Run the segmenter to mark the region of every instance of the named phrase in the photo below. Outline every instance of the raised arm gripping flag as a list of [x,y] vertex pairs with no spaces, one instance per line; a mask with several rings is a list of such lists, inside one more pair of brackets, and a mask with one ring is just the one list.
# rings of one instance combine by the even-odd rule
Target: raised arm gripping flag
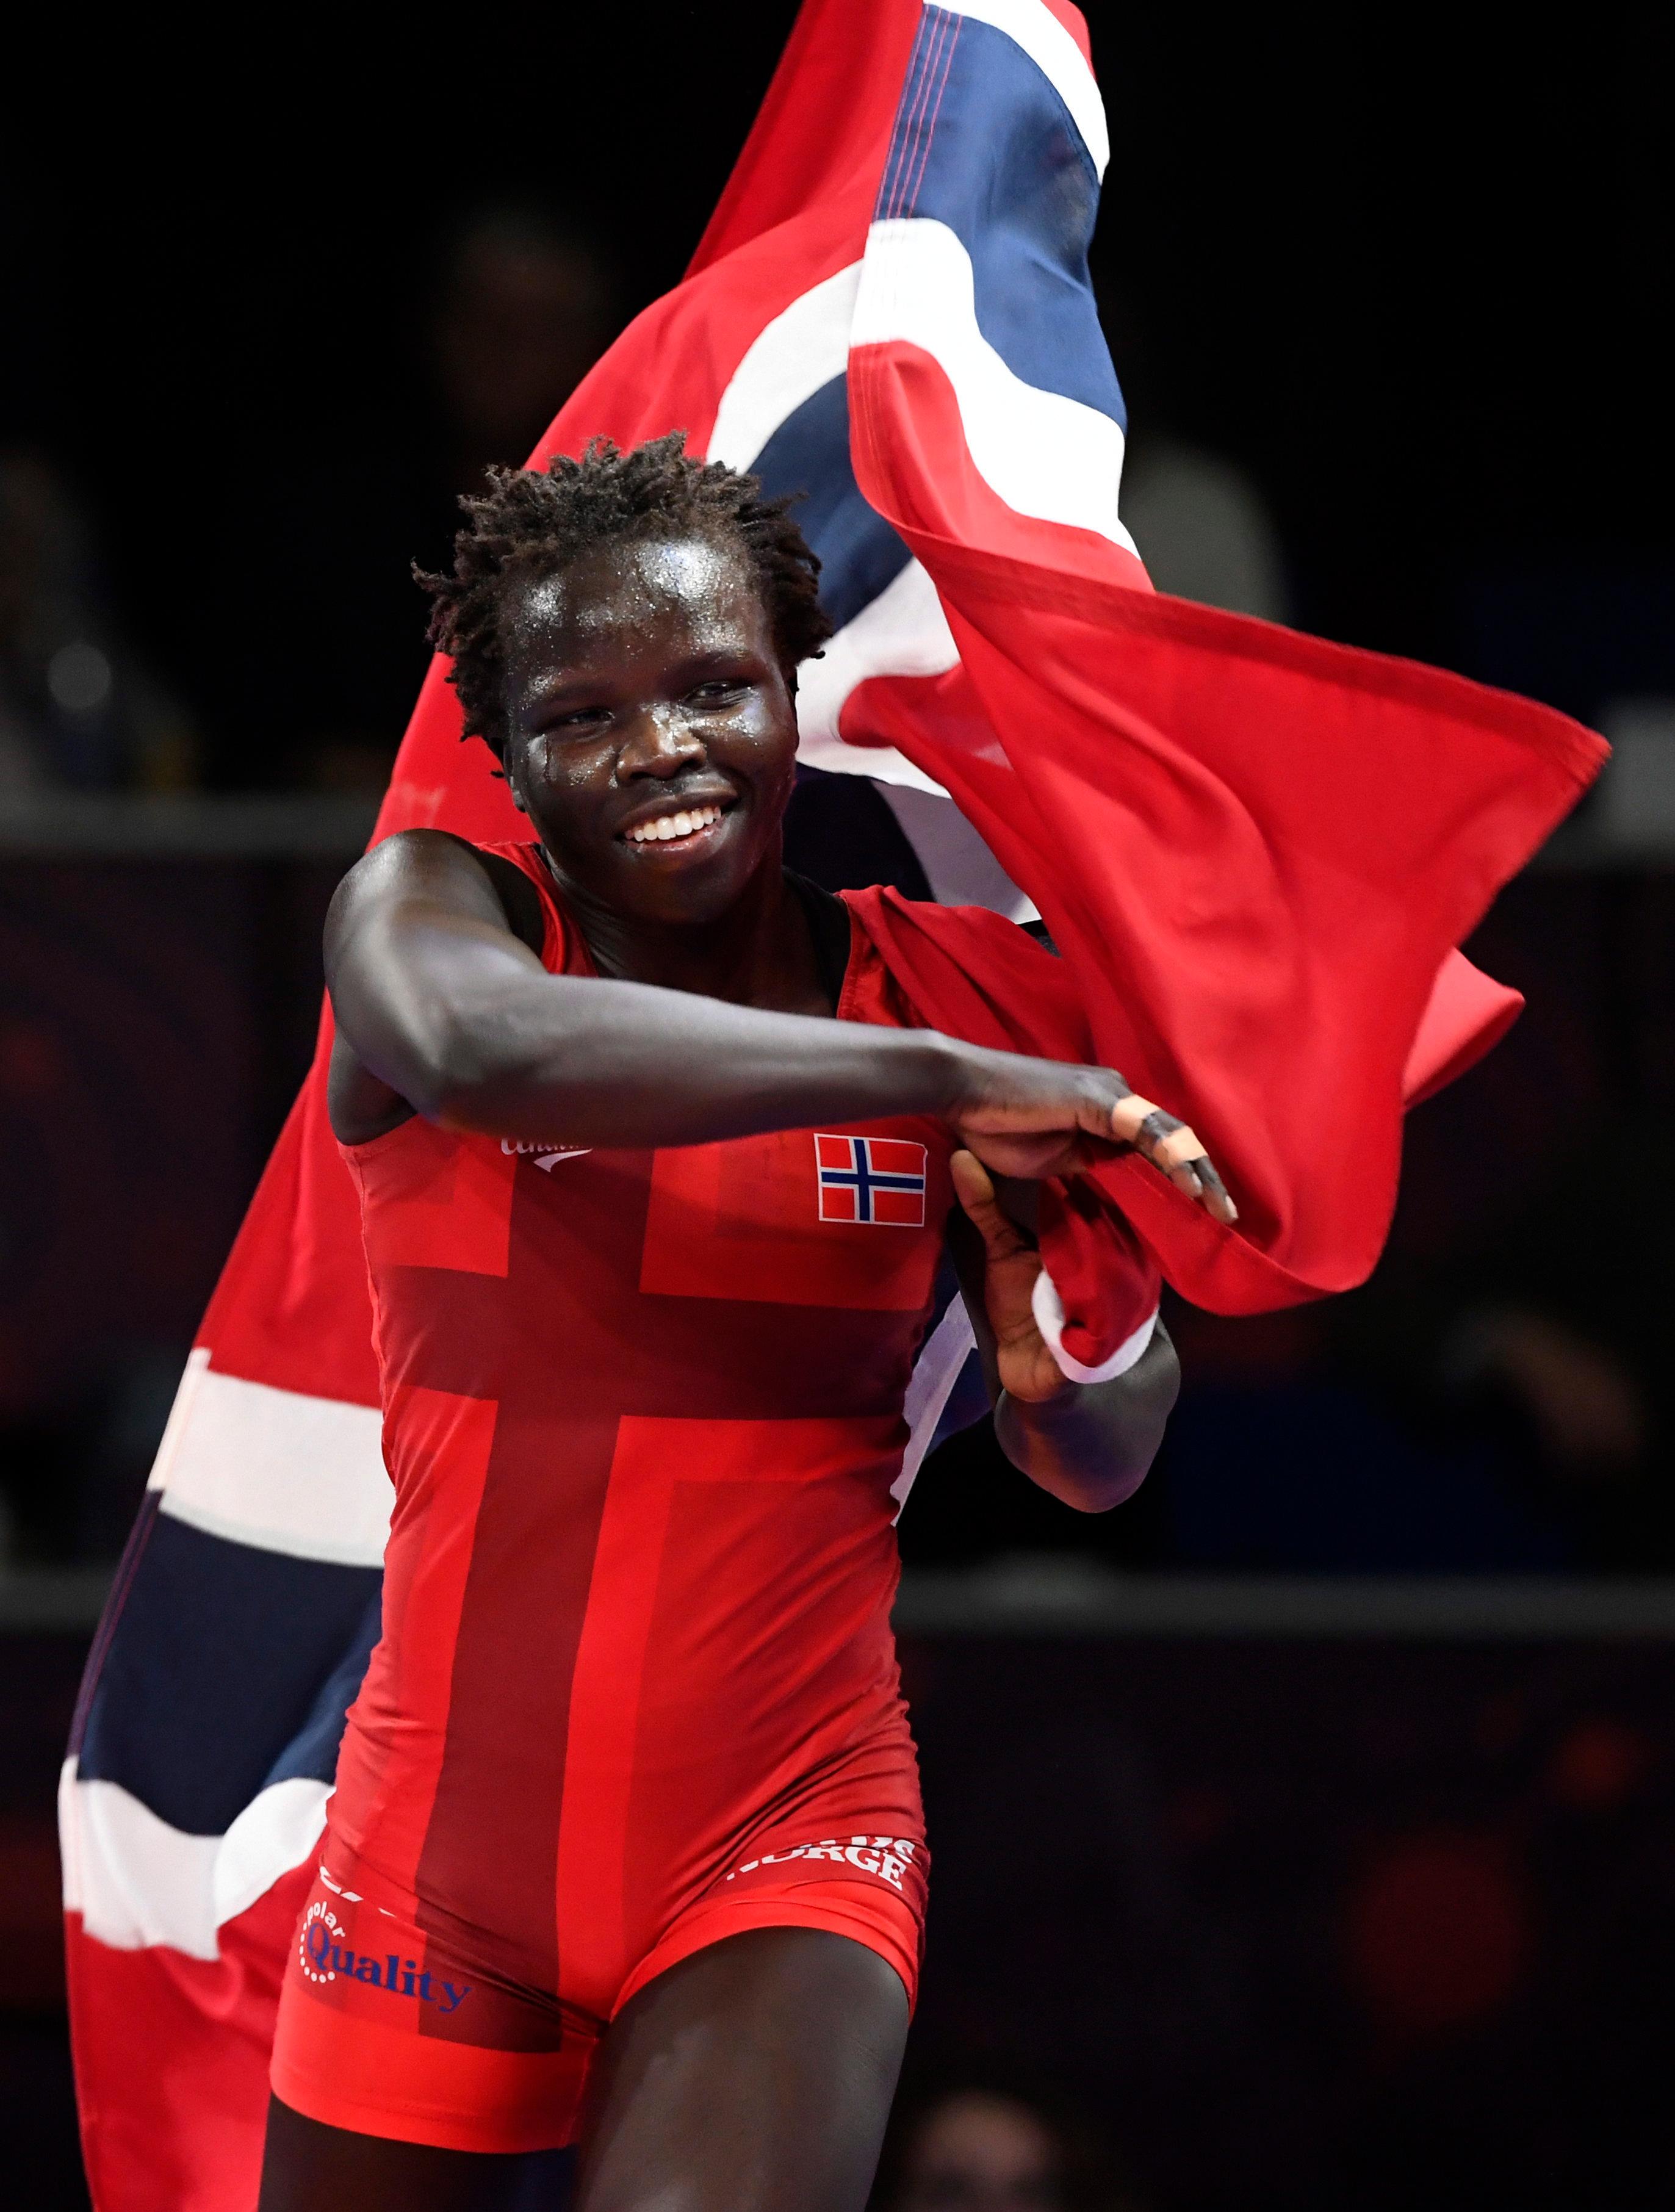
[[[639,317],[565,408],[537,454],[684,429],[693,451],[756,471],[771,493],[799,491],[836,637],[801,677],[804,755],[811,772],[867,779],[890,807],[937,896],[1046,919],[1059,961],[980,910],[865,898],[862,921],[925,1018],[978,1041],[1101,1059],[1195,1123],[1240,1200],[1240,1231],[1223,1231],[1132,1160],[1055,1194],[1045,1242],[1075,1357],[1097,1365],[1132,1322],[1110,1304],[1098,1262],[1116,1204],[1182,1292],[1220,1311],[1250,1311],[1349,1286],[1374,1266],[1394,1202],[1402,1103],[1469,1065],[1518,1006],[1452,951],[1595,772],[1599,741],[1550,711],[1437,674],[1153,595],[1118,511],[1125,413],[1095,315],[1085,263],[1108,141],[1082,19],[1064,0],[808,0],[750,140],[683,285]],[[90,1662],[61,1793],[72,2015],[88,2166],[99,2212],[234,2212],[254,2204],[278,1973],[311,1869],[343,1721],[376,1633],[389,1503],[356,1209],[325,1121],[326,1016],[317,1057],[203,1322]],[[482,842],[520,834],[482,746],[466,747],[440,665],[425,683],[377,830],[436,824]],[[909,1395],[912,1468],[968,1339],[949,1317]],[[911,1204],[909,1170],[874,1158],[832,1166],[831,1204]]]

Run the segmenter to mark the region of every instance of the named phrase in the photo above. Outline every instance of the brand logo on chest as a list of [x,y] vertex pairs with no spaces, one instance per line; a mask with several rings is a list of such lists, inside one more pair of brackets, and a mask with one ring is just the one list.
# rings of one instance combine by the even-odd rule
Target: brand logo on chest
[[550,1144],[543,1142],[501,1139],[501,1152],[507,1156],[532,1156],[535,1165],[549,1175],[558,1161],[585,1156],[594,1148]]
[[819,1216],[822,1221],[913,1228],[924,1226],[927,1175],[925,1146],[911,1140],[815,1133]]

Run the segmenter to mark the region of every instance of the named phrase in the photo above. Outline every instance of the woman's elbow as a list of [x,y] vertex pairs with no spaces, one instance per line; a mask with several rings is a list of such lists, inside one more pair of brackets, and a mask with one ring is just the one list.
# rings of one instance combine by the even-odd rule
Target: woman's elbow
[[1161,1445],[1164,1425],[1161,1419],[1150,1437],[1132,1433],[1095,1444],[1089,1438],[1081,1439],[1082,1449],[1065,1449],[1064,1442],[1032,1432],[1022,1422],[997,1420],[997,1438],[1013,1465],[1036,1486],[1079,1513],[1105,1514],[1130,1499],[1140,1488]]
[[1102,1515],[1129,1501],[1140,1488],[1156,1456],[1156,1447],[1142,1459],[1116,1468],[1078,1469],[1072,1472],[1056,1470],[1057,1480],[1044,1480],[1039,1474],[1033,1478],[1076,1511],[1088,1515]]

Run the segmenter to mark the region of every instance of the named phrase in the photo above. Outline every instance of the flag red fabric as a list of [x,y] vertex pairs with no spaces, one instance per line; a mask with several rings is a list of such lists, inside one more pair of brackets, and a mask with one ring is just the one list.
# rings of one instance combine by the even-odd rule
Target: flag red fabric
[[[937,717],[890,714],[883,734],[946,787],[1042,909],[1085,1007],[1096,1057],[1192,1122],[1221,1166],[1242,1212],[1237,1230],[1223,1230],[1134,1161],[1100,1172],[1178,1289],[1212,1311],[1252,1312],[1354,1286],[1375,1264],[1395,1202],[1405,1101],[1458,1073],[1502,1033],[1517,1006],[1453,951],[1501,886],[1572,806],[1604,757],[1601,742],[1554,711],[1446,675],[956,541],[917,526],[900,479],[921,449],[870,410],[901,399],[856,365],[863,483],[933,574],[962,653]],[[1096,1323],[1066,1346],[1090,1364],[1115,1340]]]

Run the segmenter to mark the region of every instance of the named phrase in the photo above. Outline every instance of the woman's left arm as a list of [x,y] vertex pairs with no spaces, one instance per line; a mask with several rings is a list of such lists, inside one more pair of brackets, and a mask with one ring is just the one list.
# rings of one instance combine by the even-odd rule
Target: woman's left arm
[[1080,1511],[1107,1511],[1134,1493],[1154,1459],[1180,1387],[1177,1355],[1160,1319],[1143,1354],[1125,1373],[1106,1382],[1078,1383],[1065,1378],[1041,1334],[1030,1301],[1041,1264],[1031,1227],[1014,1216],[1031,1212],[1032,1185],[1006,1184],[1007,1209],[991,1175],[972,1153],[960,1151],[950,1164],[961,1209],[950,1221],[950,1245],[994,1403],[996,1435],[1010,1461],[1040,1486]]

